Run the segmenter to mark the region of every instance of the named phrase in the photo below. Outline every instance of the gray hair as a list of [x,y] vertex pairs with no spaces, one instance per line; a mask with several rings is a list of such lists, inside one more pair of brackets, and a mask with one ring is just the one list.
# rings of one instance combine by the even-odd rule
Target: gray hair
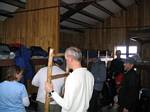
[[78,61],[81,61],[82,59],[82,55],[81,50],[75,47],[70,47],[68,48],[67,48],[65,52],[66,56],[72,56],[73,58],[74,59]]

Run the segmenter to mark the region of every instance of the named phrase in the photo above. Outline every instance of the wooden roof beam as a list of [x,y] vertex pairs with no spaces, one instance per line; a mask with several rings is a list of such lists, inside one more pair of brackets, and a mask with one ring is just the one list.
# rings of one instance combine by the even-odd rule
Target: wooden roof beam
[[0,0],[0,2],[1,2],[11,5],[21,8],[25,8],[25,3],[20,1],[21,0]]
[[97,15],[94,15],[86,11],[82,10],[80,11],[79,12],[79,13],[88,17],[96,20],[103,23],[104,21],[105,20],[101,18],[96,16]]
[[85,32],[76,28],[72,28],[62,25],[59,27],[62,29],[69,30],[81,33],[83,33]]
[[87,23],[76,19],[70,18],[68,18],[67,21],[72,23],[80,25],[86,27],[91,28],[95,27]]
[[63,6],[65,8],[70,9],[61,16],[60,21],[61,22],[67,19],[73,15],[74,14],[78,12],[84,8],[92,3],[94,1],[90,2],[83,2],[82,4],[82,2],[75,5],[75,7],[71,7],[74,5],[70,6],[66,3],[65,2],[61,2],[61,6]]
[[145,29],[137,30],[129,31],[129,36],[133,36],[142,35],[146,36],[147,34],[147,36],[150,35],[150,28]]
[[[87,11],[80,10],[79,12],[78,10],[78,14],[79,13],[88,17],[96,20],[101,22],[105,22],[104,21],[103,19],[96,16],[87,12]],[[64,2],[62,2],[61,5],[63,7],[70,10],[74,10],[75,9]],[[63,18],[62,15],[61,18]],[[89,3],[89,2],[88,1],[88,3]],[[90,1],[90,3],[91,3],[91,2]],[[92,3],[93,3],[93,2],[92,1]],[[61,22],[62,22],[62,21],[61,20]],[[77,13],[77,12],[76,12],[76,13]]]
[[9,17],[13,17],[12,13],[11,15],[10,12],[0,9],[0,15],[2,16]]
[[95,2],[93,3],[92,4],[92,5],[102,11],[111,16],[114,16],[114,14],[110,11],[101,5]]
[[126,7],[121,4],[118,0],[111,0],[122,9],[126,11],[127,11]]

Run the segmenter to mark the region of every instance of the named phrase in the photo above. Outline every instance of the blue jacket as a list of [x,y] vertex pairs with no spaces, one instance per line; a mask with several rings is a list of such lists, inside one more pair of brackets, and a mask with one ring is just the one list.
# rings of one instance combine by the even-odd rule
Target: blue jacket
[[101,91],[103,87],[103,85],[106,79],[106,69],[105,65],[102,61],[98,60],[92,64],[91,71],[94,77],[94,81],[95,79],[94,84],[94,89],[98,91]]
[[15,60],[15,64],[20,67],[24,69],[24,78],[25,80],[32,79],[34,74],[33,66],[32,66],[31,62],[30,58],[31,60],[31,53],[30,49],[24,46],[21,46],[16,52]]

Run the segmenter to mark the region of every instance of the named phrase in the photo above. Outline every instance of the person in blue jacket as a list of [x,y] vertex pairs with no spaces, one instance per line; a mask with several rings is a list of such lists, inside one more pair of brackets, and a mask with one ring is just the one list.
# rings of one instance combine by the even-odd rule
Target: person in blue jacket
[[90,105],[88,110],[90,111],[88,112],[97,112],[99,111],[99,107],[98,103],[99,97],[102,91],[104,83],[106,80],[106,68],[105,63],[100,60],[100,58],[96,58],[96,59],[92,65],[90,70],[94,77],[94,88],[91,100],[90,101]]
[[6,70],[5,79],[4,81],[0,83],[0,112],[25,112],[25,106],[29,106],[30,102],[29,101],[28,95],[26,89],[24,85],[18,82],[21,79],[23,71],[22,69],[16,66],[12,66],[14,67],[9,67],[7,71]]

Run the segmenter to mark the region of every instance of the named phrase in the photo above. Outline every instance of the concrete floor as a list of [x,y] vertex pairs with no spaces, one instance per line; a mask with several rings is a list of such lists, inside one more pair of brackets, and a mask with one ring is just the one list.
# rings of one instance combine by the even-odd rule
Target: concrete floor
[[106,106],[102,108],[100,112],[118,112],[116,107],[115,107]]
[[[115,107],[105,106],[106,107],[102,107],[102,109],[98,112],[118,112],[116,108]],[[28,112],[38,112],[34,109],[36,108],[33,108],[31,105],[29,109],[28,107],[26,110]]]

